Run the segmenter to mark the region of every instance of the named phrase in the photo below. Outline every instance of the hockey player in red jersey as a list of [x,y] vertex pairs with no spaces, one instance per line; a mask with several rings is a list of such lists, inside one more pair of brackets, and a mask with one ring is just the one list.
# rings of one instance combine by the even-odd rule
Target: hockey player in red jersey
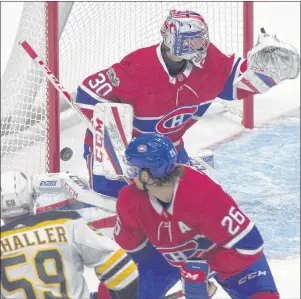
[[[162,43],[139,49],[129,54],[119,62],[86,78],[78,88],[76,100],[82,111],[88,118],[92,118],[94,105],[108,101],[118,102],[131,104],[134,108],[133,135],[154,132],[168,136],[174,144],[178,152],[178,163],[189,164],[189,158],[184,147],[182,137],[187,130],[205,114],[214,99],[218,97],[224,100],[242,99],[251,94],[264,92],[286,79],[291,79],[297,77],[299,70],[299,55],[293,47],[278,40],[275,35],[260,34],[257,45],[249,52],[248,61],[234,55],[225,55],[210,41],[208,27],[203,17],[196,12],[171,10],[161,28]],[[91,187],[97,192],[117,197],[119,189],[127,183],[119,180],[112,180],[105,177],[93,174],[93,134],[88,130],[85,138],[84,154],[89,170]],[[147,34],[147,26],[144,33]],[[101,52],[101,49],[94,49]]]
[[[148,299],[160,298],[176,278],[175,271],[181,276],[185,298],[190,299],[210,298],[213,284],[208,284],[209,276],[213,276],[216,280],[233,299],[278,299],[279,297],[271,272],[263,252],[263,240],[256,226],[238,206],[231,196],[225,192],[221,186],[206,175],[188,166],[176,164],[177,158],[176,150],[169,138],[158,134],[143,134],[133,139],[126,150],[125,158],[129,166],[128,175],[133,178],[135,183],[123,188],[119,194],[117,204],[117,213],[118,219],[114,233],[115,239],[120,246],[127,251],[140,268],[140,293],[139,298]],[[164,257],[171,267],[161,261],[159,256]]]

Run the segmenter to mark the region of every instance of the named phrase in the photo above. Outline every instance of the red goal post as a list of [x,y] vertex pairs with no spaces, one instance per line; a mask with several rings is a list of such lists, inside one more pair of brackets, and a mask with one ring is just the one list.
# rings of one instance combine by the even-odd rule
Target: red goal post
[[[1,81],[1,172],[13,168],[20,169],[30,175],[45,172],[56,172],[60,170],[60,131],[70,119],[61,112],[66,109],[57,92],[37,67],[26,55],[18,43],[23,40],[27,40],[45,61],[51,70],[67,90],[75,94],[77,87],[87,75],[108,67],[135,49],[148,46],[159,42],[161,38],[159,28],[170,9],[192,9],[202,14],[209,25],[209,37],[224,52],[228,54],[234,53],[246,57],[247,52],[253,45],[253,2],[247,2],[25,2],[20,23],[11,55]],[[243,109],[229,106],[229,110],[242,116],[242,122],[245,128],[253,128],[253,98],[244,99]],[[227,110],[228,103],[222,104]]]
[[[254,25],[254,11],[253,2],[244,2],[243,5],[243,32],[244,37],[243,50],[243,57],[247,57],[247,54],[249,50],[253,47]],[[244,127],[249,129],[253,129],[254,125],[254,98],[253,96],[249,96],[249,97],[243,100],[243,123]]]

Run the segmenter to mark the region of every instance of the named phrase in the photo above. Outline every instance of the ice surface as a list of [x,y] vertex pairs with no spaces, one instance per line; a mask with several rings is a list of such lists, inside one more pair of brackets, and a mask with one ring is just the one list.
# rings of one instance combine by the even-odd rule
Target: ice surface
[[257,225],[266,241],[265,249],[269,258],[280,258],[293,256],[299,253],[300,231],[300,113],[298,113],[265,126],[265,127],[243,135],[238,139],[220,146],[215,152],[215,164],[221,183],[226,191],[234,197],[240,206]]

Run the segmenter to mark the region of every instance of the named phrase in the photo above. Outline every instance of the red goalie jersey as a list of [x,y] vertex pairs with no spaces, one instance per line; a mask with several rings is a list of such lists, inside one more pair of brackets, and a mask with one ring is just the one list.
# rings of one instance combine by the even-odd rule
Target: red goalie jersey
[[[134,110],[134,136],[142,133],[155,132],[169,136],[178,150],[182,140],[182,136],[208,109],[212,101],[217,97],[227,100],[231,100],[248,96],[249,92],[242,90],[238,90],[233,86],[233,82],[240,74],[242,67],[245,68],[246,64],[243,59],[225,55],[221,52],[211,43],[202,69],[194,66],[189,60],[183,71],[174,76],[170,76],[162,56],[161,44],[140,49],[128,55],[119,63],[112,65],[109,69],[103,70],[86,78],[78,89],[77,102],[87,117],[91,119],[93,115],[93,106],[99,102],[112,101],[132,104]],[[92,134],[88,131],[85,144],[92,148]]]
[[120,191],[117,206],[118,219],[115,231],[115,238],[122,248],[130,252],[139,252],[149,240],[172,266],[181,267],[187,259],[206,259],[212,271],[216,271],[220,279],[225,279],[239,273],[257,260],[262,255],[263,241],[255,225],[250,220],[239,208],[232,198],[224,191],[220,185],[211,180],[208,176],[184,165],[185,174],[180,180],[174,191],[173,199],[167,208],[163,208],[159,201],[154,197],[148,195],[148,193],[140,190],[133,184],[126,187]]

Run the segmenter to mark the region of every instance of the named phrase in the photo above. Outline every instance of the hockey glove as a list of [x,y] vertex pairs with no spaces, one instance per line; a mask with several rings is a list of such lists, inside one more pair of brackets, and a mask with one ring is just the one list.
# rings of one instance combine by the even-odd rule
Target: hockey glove
[[181,274],[182,286],[184,294],[186,299],[210,299],[214,294],[216,290],[216,286],[212,283],[208,282],[209,266],[205,261],[197,260],[187,260],[181,269]]
[[281,41],[275,35],[263,33],[259,34],[257,43],[248,53],[247,69],[233,84],[239,88],[253,91],[255,90],[259,93],[263,93],[273,86],[278,84],[282,81],[288,79],[293,79],[298,76],[300,69],[300,57],[298,51],[291,45]]

